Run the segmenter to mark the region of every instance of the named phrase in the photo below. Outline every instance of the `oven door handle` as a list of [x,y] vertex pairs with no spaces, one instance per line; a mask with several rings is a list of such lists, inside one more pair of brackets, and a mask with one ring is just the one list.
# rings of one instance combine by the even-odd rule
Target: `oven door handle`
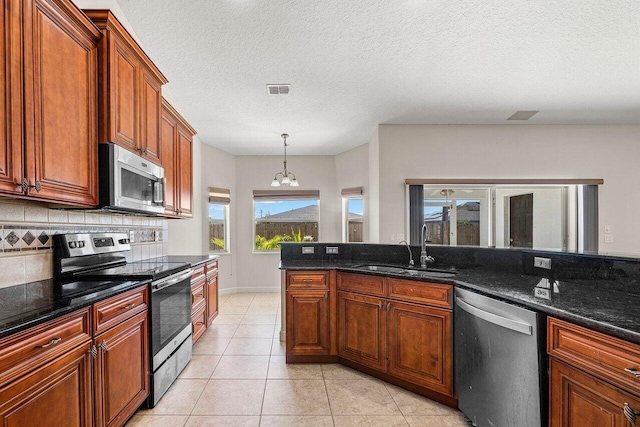
[[191,268],[185,272],[178,275],[172,276],[167,279],[163,280],[157,282],[152,284],[152,293],[173,285],[191,277],[192,273]]

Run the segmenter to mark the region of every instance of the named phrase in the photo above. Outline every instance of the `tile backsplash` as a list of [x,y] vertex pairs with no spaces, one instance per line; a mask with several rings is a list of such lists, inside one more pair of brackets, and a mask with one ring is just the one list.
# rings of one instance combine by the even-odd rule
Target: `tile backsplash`
[[0,200],[0,288],[49,278],[53,276],[52,236],[56,234],[87,232],[101,232],[105,231],[129,233],[134,232],[134,241],[131,245],[132,249],[127,255],[127,260],[131,262],[166,255],[168,250],[168,224],[166,220],[150,217],[116,214],[91,210],[50,209],[46,204],[24,201]]

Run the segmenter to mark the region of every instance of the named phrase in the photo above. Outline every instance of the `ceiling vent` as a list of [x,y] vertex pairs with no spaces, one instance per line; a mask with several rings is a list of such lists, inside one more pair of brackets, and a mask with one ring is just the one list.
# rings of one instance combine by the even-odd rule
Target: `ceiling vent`
[[540,111],[528,111],[520,110],[518,111],[517,111],[508,118],[506,119],[509,120],[528,120]]
[[282,95],[289,94],[290,88],[290,84],[267,84],[268,93],[271,95]]

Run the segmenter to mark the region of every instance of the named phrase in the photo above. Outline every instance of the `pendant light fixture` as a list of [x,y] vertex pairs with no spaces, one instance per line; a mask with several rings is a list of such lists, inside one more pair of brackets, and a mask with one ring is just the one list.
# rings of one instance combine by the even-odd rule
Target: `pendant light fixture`
[[[299,185],[298,181],[293,173],[287,170],[286,148],[288,145],[286,140],[290,136],[285,133],[280,136],[284,139],[284,162],[283,160],[284,169],[276,174],[271,184],[272,187],[287,186],[298,187]],[[280,180],[279,181],[278,176],[281,176]]]

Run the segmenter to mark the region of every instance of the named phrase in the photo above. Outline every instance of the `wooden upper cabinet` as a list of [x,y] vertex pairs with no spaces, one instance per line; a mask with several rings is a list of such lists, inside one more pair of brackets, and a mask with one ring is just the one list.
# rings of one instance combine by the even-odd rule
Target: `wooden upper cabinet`
[[0,127],[0,193],[9,194],[22,194],[20,183],[23,176],[23,126],[21,76],[22,70],[21,52],[22,36],[20,19],[21,15],[21,3],[15,0],[0,0],[0,21],[4,24],[3,29],[0,33],[0,45],[3,49],[0,55],[0,79],[2,83],[0,87],[0,116],[2,120]]
[[3,46],[0,67],[3,101],[2,105],[3,121],[0,130],[0,192],[33,199],[90,207],[97,205],[97,50],[100,32],[84,14],[69,0],[3,0],[2,15],[3,24],[0,42]]
[[173,217],[192,217],[193,179],[193,136],[197,133],[186,121],[166,100],[162,99],[162,119],[160,140],[161,142],[160,149],[163,154],[161,164],[165,171],[166,186],[165,195],[166,204],[165,209],[165,215]]
[[99,116],[99,131],[98,138],[100,143],[112,142],[137,153],[158,165],[162,163],[162,147],[160,138],[161,118],[161,87],[168,82],[165,77],[110,11],[106,10],[84,10],[102,32],[103,37],[99,46],[99,79],[100,93]]

